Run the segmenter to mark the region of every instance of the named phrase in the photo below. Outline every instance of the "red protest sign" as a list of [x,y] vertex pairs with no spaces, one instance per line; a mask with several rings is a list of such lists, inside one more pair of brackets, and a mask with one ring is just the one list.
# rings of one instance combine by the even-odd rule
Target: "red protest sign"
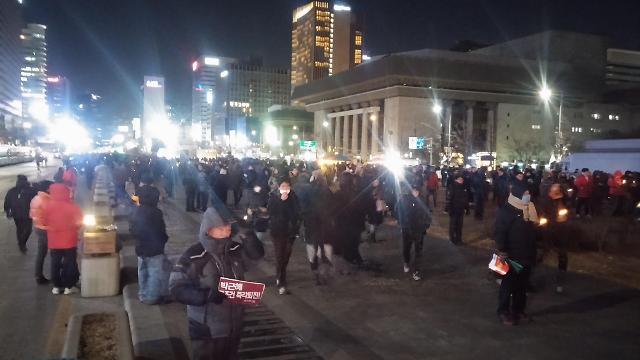
[[255,305],[259,304],[265,289],[265,284],[221,277],[219,283],[218,290],[226,295],[229,302],[234,304]]

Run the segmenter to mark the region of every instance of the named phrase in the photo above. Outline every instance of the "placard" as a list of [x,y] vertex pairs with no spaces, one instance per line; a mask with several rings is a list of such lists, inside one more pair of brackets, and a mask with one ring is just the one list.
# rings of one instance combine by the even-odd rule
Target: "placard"
[[219,285],[218,290],[226,295],[228,301],[234,304],[251,305],[257,305],[259,304],[265,289],[265,284],[221,277],[219,281]]

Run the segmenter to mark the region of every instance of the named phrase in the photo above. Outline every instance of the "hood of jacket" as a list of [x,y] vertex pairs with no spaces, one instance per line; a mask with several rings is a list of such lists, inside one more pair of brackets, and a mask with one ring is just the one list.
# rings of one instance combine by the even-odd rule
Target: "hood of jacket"
[[18,175],[17,177],[16,184],[16,188],[21,189],[25,188],[29,186],[29,183],[27,177],[24,175]]
[[70,202],[71,200],[71,193],[70,189],[66,186],[62,184],[56,183],[57,184],[52,184],[49,189],[50,196],[51,200],[58,201]]
[[231,241],[231,237],[224,239],[214,239],[207,234],[209,229],[231,223],[230,219],[227,214],[221,214],[215,207],[209,207],[203,215],[203,216],[199,232],[199,241],[207,252],[214,254],[223,254],[227,245],[229,245]]

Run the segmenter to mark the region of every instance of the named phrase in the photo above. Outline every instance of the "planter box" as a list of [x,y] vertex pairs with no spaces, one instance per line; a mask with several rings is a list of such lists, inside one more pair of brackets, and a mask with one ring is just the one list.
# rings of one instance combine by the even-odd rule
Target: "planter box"
[[95,230],[93,231],[87,231],[84,233],[83,250],[83,254],[111,254],[116,252],[116,231],[114,230],[107,231],[103,230]]
[[[83,339],[84,346],[90,346],[92,339],[87,337],[89,332],[96,329],[95,323],[93,326],[85,324],[85,319],[89,320],[101,315],[110,315],[114,317],[110,319],[108,338],[115,344],[115,348],[112,353],[113,357],[119,360],[132,360],[134,359],[132,342],[128,318],[124,311],[119,311],[115,312],[82,314],[73,315],[70,319],[61,358],[68,359],[73,359],[88,358],[89,355],[82,348],[81,339]],[[88,326],[85,329],[83,325]]]
[[120,288],[120,259],[118,254],[112,254],[104,256],[96,256],[86,255],[82,257],[80,262],[81,272],[81,297],[97,297],[114,296],[118,295]]

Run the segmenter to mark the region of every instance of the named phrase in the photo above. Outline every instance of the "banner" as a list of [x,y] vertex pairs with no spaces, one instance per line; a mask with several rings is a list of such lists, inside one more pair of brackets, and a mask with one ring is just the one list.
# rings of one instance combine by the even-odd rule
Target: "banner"
[[219,283],[218,290],[226,295],[228,299],[228,301],[234,304],[253,305],[257,305],[259,304],[265,289],[265,284],[245,281],[221,277]]

